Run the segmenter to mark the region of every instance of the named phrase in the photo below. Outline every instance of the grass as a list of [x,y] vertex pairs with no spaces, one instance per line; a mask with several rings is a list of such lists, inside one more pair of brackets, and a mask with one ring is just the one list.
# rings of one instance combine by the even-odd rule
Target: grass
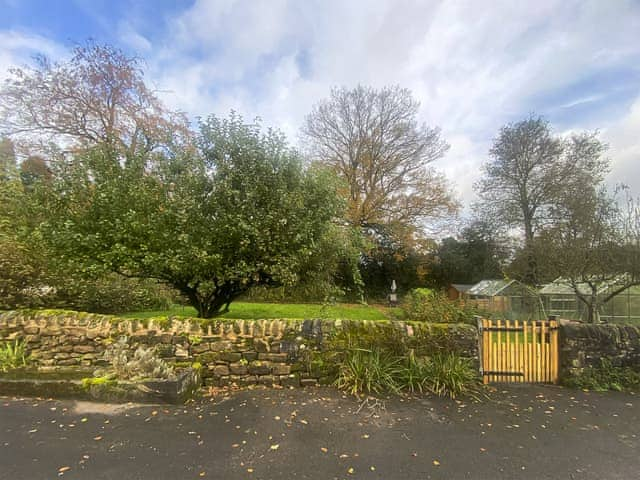
[[[358,304],[338,304],[332,305],[310,304],[251,303],[247,302],[233,302],[230,306],[230,311],[219,317],[230,319],[266,319],[283,318],[298,319],[321,318],[353,320],[386,320],[390,317],[384,314],[389,310],[382,311],[376,307]],[[135,312],[120,314],[119,317],[130,318],[146,318],[163,316],[196,317],[197,313],[194,308],[186,306],[177,306],[168,310]]]

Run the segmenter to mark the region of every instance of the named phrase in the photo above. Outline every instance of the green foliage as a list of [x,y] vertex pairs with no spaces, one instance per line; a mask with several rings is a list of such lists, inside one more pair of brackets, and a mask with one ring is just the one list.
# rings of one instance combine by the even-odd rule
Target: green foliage
[[104,375],[106,376],[92,377],[86,377],[81,380],[82,387],[86,390],[88,390],[92,387],[100,387],[102,388],[116,385],[117,381],[114,379],[113,375]]
[[390,392],[398,393],[400,389],[396,379],[401,370],[399,360],[380,352],[361,349],[353,349],[348,352],[340,365],[337,379],[335,383],[338,388],[354,395],[363,393],[378,394]]
[[403,301],[403,308],[408,316],[411,320],[428,322],[443,323],[463,323],[474,324],[474,316],[479,314],[478,310],[472,306],[449,300],[444,294],[430,289],[422,288],[412,290],[406,295]]
[[[337,387],[355,395],[364,394],[397,393],[408,391],[414,393],[429,392],[439,396],[446,396],[453,398],[463,395],[475,395],[477,388],[477,374],[471,361],[453,352],[440,352],[437,347],[431,348],[421,345],[420,352],[428,351],[430,354],[418,353],[416,347],[421,343],[408,338],[394,325],[380,323],[364,329],[349,325],[335,333],[329,340],[326,348],[321,354],[316,353],[311,363],[316,362],[318,354],[327,365],[339,365],[335,382]],[[325,366],[325,371],[332,371]]]
[[425,364],[424,374],[425,378],[426,388],[432,393],[439,396],[447,396],[451,398],[455,398],[464,395],[474,396],[477,391],[477,373],[469,359],[462,358],[454,354],[448,353],[432,355]]
[[341,202],[337,195],[335,178],[321,169],[304,168],[299,154],[289,148],[281,134],[273,131],[262,132],[259,125],[248,125],[236,114],[227,119],[209,118],[202,123],[197,150],[182,149],[166,154],[138,155],[123,161],[109,148],[95,148],[72,162],[58,165],[48,200],[54,214],[43,230],[60,255],[74,256],[81,264],[93,265],[135,276],[160,279],[180,291],[198,311],[199,316],[207,318],[224,313],[232,301],[255,285],[293,285],[326,236],[332,231],[332,221],[339,214]]
[[66,284],[57,286],[55,298],[50,302],[61,308],[69,308],[79,311],[95,313],[111,314],[147,310],[156,310],[169,309],[177,296],[176,292],[164,285],[150,279],[131,279],[115,274],[107,274],[87,277],[87,276],[68,274]]
[[590,367],[584,368],[580,374],[573,375],[564,381],[564,384],[571,387],[599,391],[616,390],[614,391],[632,390],[636,390],[640,389],[640,371],[634,369],[630,367],[618,367],[613,365],[609,359],[601,358],[599,367]]
[[29,360],[29,356],[27,352],[26,342],[19,339],[15,339],[14,342],[7,342],[3,345],[0,345],[0,372],[6,372],[15,369],[27,366]]
[[133,353],[129,345],[126,337],[121,337],[115,342],[109,346],[105,352],[105,359],[110,362],[112,368],[116,378],[121,379],[168,379],[174,377],[174,373],[173,368],[157,356],[153,348],[138,347]]

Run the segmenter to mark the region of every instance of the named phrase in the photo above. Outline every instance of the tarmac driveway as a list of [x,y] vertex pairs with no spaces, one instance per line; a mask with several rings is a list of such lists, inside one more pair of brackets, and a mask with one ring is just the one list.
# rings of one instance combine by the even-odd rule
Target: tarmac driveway
[[0,398],[0,480],[78,479],[414,479],[640,479],[640,399],[632,394],[590,393],[549,386],[522,386],[496,390],[482,402],[425,398],[359,402],[330,388],[285,390],[257,389],[205,398],[186,406],[118,406],[68,401]]

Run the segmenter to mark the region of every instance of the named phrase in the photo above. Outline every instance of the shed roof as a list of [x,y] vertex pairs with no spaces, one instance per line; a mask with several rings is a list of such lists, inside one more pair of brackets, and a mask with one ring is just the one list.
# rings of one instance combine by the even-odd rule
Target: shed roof
[[472,286],[466,293],[470,295],[489,296],[489,297],[496,296],[507,287],[514,283],[516,280],[483,280]]
[[[539,290],[539,294],[544,295],[575,295],[575,292],[568,280],[563,278],[559,278],[545,285]],[[612,279],[611,281],[602,283],[597,292],[598,294],[602,294],[618,284],[618,279]],[[577,286],[579,293],[583,295],[591,295],[591,287],[585,282],[583,283],[578,283]]]
[[455,288],[457,291],[462,292],[467,292],[475,285],[471,284],[460,284],[455,283],[451,284],[451,287]]

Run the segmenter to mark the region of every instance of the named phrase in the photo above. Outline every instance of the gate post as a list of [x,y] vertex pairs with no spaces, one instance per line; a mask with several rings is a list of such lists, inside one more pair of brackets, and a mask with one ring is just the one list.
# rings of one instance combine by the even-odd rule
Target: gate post
[[474,317],[476,321],[478,332],[478,345],[479,367],[479,372],[482,377],[483,384],[488,384],[488,378],[484,374],[484,358],[483,345],[484,341],[483,326],[483,320],[481,316],[475,315]]

